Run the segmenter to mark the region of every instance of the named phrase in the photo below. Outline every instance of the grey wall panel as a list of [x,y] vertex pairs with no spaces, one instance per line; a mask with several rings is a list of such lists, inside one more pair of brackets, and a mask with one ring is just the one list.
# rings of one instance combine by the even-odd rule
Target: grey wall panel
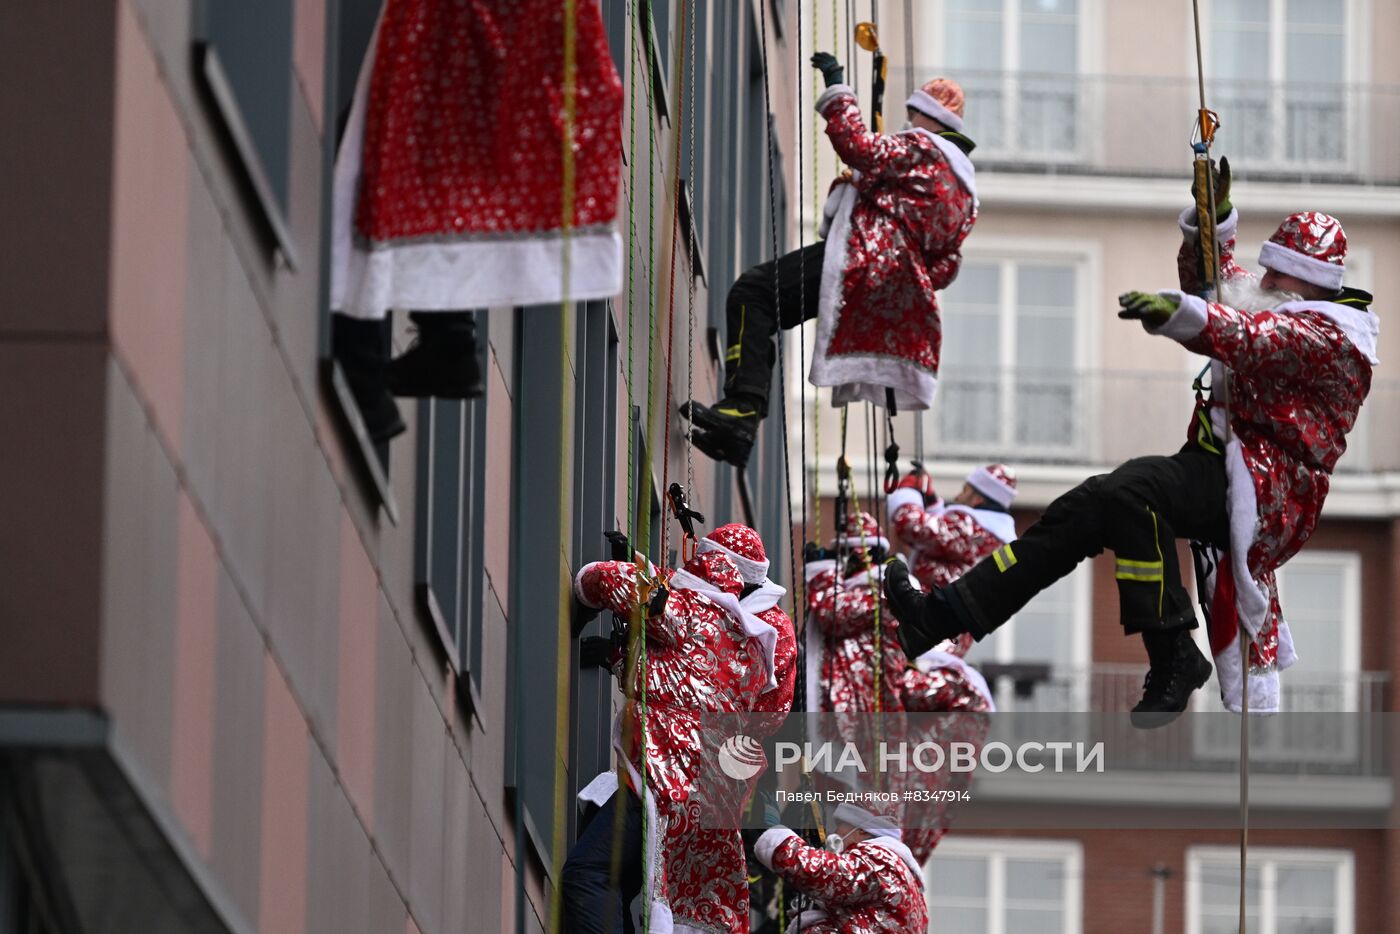
[[442,916],[445,785],[445,771],[447,738],[444,720],[430,693],[420,679],[415,679],[411,730],[412,738],[412,789],[410,809],[410,860],[407,890],[411,910],[421,930],[427,932],[440,930]]
[[260,825],[263,751],[263,708],[264,652],[262,639],[231,581],[221,572],[219,586],[218,647],[213,766],[214,776],[212,866],[244,917],[258,918],[259,900]]
[[401,886],[409,868],[409,827],[413,764],[412,722],[414,694],[423,687],[411,661],[411,655],[397,623],[381,599],[377,656],[376,691],[376,743],[373,832],[383,859]]
[[227,270],[223,221],[202,176],[193,171],[190,177],[185,314],[185,350],[183,418],[181,429],[181,458],[185,468],[187,484],[194,489],[201,502],[214,506],[216,467],[223,409],[220,383],[224,361],[222,339],[228,307],[225,282]]
[[310,819],[308,861],[307,934],[377,934],[369,929],[371,851],[369,841],[323,757],[313,749],[309,795]]
[[287,360],[304,396],[309,400],[315,396],[321,323],[318,265],[315,260],[320,248],[320,213],[322,144],[318,128],[302,94],[292,93],[290,118],[290,160],[288,225],[301,262],[295,272],[282,265],[272,277],[272,315],[287,353]]
[[175,640],[175,616],[178,585],[177,554],[178,487],[174,470],[130,384],[113,362],[109,367],[108,401],[109,425],[106,544],[104,549],[102,639],[102,696],[118,730],[138,757],[143,775],[160,786],[153,791],[161,797],[169,793]]
[[218,407],[210,415],[219,425],[213,519],[234,572],[257,602],[256,612],[262,614],[263,578],[270,512],[270,486],[266,472],[271,461],[273,438],[273,412],[270,391],[273,364],[271,340],[236,252],[231,246],[225,249],[225,293]]
[[380,862],[372,860],[370,865],[368,926],[371,934],[382,932],[393,934],[406,931],[407,912],[403,901]]

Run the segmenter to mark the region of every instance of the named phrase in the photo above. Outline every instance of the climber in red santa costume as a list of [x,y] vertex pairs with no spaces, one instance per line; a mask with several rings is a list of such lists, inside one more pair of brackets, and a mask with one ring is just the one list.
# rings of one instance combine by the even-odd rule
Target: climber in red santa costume
[[898,804],[879,802],[856,804],[844,801],[835,809],[836,832],[827,836],[826,849],[811,846],[792,830],[776,822],[776,813],[770,810],[769,828],[762,832],[744,831],[758,860],[788,884],[817,901],[819,909],[797,913],[787,931],[820,934],[925,934],[929,924],[920,865],[903,841]]
[[813,64],[823,72],[827,87],[816,103],[835,152],[853,172],[838,179],[825,204],[821,241],[745,271],[730,290],[726,304],[727,346],[724,398],[708,408],[690,400],[680,410],[695,425],[694,445],[712,458],[741,466],[747,462],[759,421],[766,417],[778,331],[819,318],[810,380],[815,386],[833,386],[833,404],[864,400],[885,406],[889,389],[899,410],[927,409],[934,395],[941,348],[941,325],[935,291],[951,285],[961,265],[960,248],[976,219],[975,171],[968,155],[975,146],[962,132],[965,94],[955,82],[939,77],[916,89],[906,102],[909,125],[896,134],[875,134],[865,127],[854,90],[843,83],[844,71],[830,52],[813,55]]
[[934,494],[931,479],[925,470],[917,469],[910,472],[887,499],[887,514],[894,533],[912,549],[908,561],[911,571],[925,589],[947,585],[998,548],[1016,539],[1015,522],[1008,511],[1016,495],[1016,475],[1013,469],[1003,464],[991,464],[972,471],[951,504],[944,505]]
[[[630,673],[620,652],[612,658],[613,673],[635,684],[615,736],[618,754],[627,769],[628,786],[614,793],[577,842],[566,863],[562,880],[567,932],[622,931],[624,908],[618,889],[610,887],[614,810],[626,807],[624,850],[618,863],[631,874],[647,866],[640,880],[650,930],[664,932],[747,931],[748,895],[743,847],[737,830],[710,829],[719,826],[736,827],[751,784],[709,781],[701,719],[705,713],[745,713],[765,708],[764,695],[778,690],[780,632],[740,604],[745,582],[734,562],[719,549],[699,553],[669,578],[664,607],[648,613],[634,562],[607,561],[588,564],[577,575],[574,592],[581,604],[629,617],[642,603],[647,655]],[[641,814],[644,807],[648,831],[643,852]],[[645,729],[641,729],[641,698],[646,697]]]
[[1115,551],[1121,620],[1128,633],[1142,633],[1151,665],[1142,699],[1133,712],[1139,726],[1158,726],[1182,711],[1212,670],[1189,633],[1196,623],[1190,597],[1181,584],[1175,538],[1191,538],[1227,552],[1212,576],[1211,638],[1223,701],[1237,711],[1243,702],[1238,634],[1250,640],[1248,706],[1253,713],[1278,710],[1278,672],[1295,658],[1279,602],[1274,572],[1303,546],[1315,529],[1333,471],[1370,386],[1379,326],[1366,292],[1342,287],[1348,241],[1338,220],[1312,211],[1288,216],[1261,249],[1262,280],[1256,280],[1233,259],[1237,214],[1230,205],[1227,171],[1216,189],[1222,259],[1221,302],[1197,299],[1200,266],[1193,210],[1182,215],[1181,290],[1125,293],[1119,315],[1213,360],[1211,385],[1218,390],[1228,369],[1230,393],[1201,398],[1184,448],[1172,457],[1139,457],[1064,494],[1015,543],[1005,546],[954,583],[922,596],[896,564],[887,575],[887,590],[902,622],[900,631],[911,657],[939,641],[968,631],[980,640],[1007,620],[1033,596],[1106,547]]

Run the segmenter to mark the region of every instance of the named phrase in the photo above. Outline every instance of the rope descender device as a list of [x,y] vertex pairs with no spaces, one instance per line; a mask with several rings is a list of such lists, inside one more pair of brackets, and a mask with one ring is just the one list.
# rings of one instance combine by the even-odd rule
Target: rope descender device
[[873,71],[872,105],[873,125],[877,133],[884,133],[883,102],[888,66],[888,60],[880,48],[876,26],[870,22],[860,22],[855,26],[854,34],[856,43],[863,49],[874,54]]
[[899,472],[898,463],[900,451],[898,443],[892,440],[885,450],[886,470],[885,470],[883,487],[886,494],[891,494],[897,489],[899,481]]
[[687,506],[685,489],[678,483],[672,482],[667,491],[667,496],[673,515],[682,529],[681,555],[683,562],[687,562],[695,556],[698,546],[698,538],[695,531],[695,522],[705,523],[705,516]]

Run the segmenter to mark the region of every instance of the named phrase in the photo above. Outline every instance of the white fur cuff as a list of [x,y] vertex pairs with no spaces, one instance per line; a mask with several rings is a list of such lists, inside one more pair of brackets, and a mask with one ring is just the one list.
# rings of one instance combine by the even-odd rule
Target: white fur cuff
[[828,87],[816,100],[815,108],[818,113],[824,115],[828,106],[834,101],[842,97],[848,97],[855,98],[855,91],[851,86],[844,84],[836,84]]
[[1197,296],[1188,295],[1177,290],[1162,290],[1158,294],[1177,298],[1179,303],[1177,310],[1159,327],[1148,329],[1150,333],[1168,337],[1179,342],[1186,342],[1196,337],[1203,331],[1208,320],[1208,313],[1205,301]]
[[765,831],[757,840],[754,847],[756,857],[768,870],[773,871],[772,859],[777,849],[789,839],[798,836],[795,832],[788,828],[781,826],[775,826]]

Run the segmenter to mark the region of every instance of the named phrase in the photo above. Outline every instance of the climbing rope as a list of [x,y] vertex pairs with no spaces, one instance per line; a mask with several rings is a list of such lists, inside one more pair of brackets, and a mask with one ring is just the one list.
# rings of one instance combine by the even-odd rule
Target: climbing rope
[[[773,259],[773,281],[775,314],[781,319],[781,287],[779,269],[779,245],[775,171],[774,167],[776,141],[774,137],[770,91],[767,33],[767,3],[760,3],[760,50],[765,108],[766,146],[771,252]],[[786,396],[787,391],[784,340],[781,330],[776,338],[779,381],[779,421],[782,438],[782,454],[783,474],[781,486],[786,504],[787,525],[785,531],[789,557],[789,568],[795,572],[797,566],[793,535],[794,525],[790,486],[790,462]],[[792,617],[797,618],[797,609],[794,604]],[[796,595],[796,587],[791,594]]]
[[[1201,184],[1198,189],[1205,195],[1203,204],[1198,201],[1198,213],[1205,299],[1215,300],[1221,281],[1221,257],[1216,215],[1215,186],[1210,150],[1219,122],[1218,116],[1207,107],[1199,0],[1193,0],[1193,22],[1200,107],[1196,121],[1199,140],[1193,140],[1194,162],[1193,168]],[[1240,645],[1241,696],[1239,783],[1240,823],[1239,901],[1238,934],[1247,934],[1247,888],[1249,801],[1249,714],[1250,638],[1247,630],[1240,631],[1237,624],[1236,639]],[[1232,428],[1230,412],[1230,376],[1228,368],[1222,363],[1220,389],[1226,451],[1232,440]]]
[[[573,316],[571,306],[572,233],[574,222],[576,191],[576,171],[574,146],[577,118],[577,0],[564,0],[563,19],[563,81],[562,85],[563,117],[561,152],[562,188],[561,213],[561,297],[559,321],[560,333],[561,409],[567,412],[572,406],[572,383],[570,379],[569,332]],[[561,601],[557,634],[556,656],[555,739],[557,748],[567,749],[569,738],[569,701],[572,691],[571,648],[573,637],[570,601]],[[567,798],[567,776],[564,758],[554,757],[552,861],[555,878],[559,878],[563,870],[567,823],[564,817]],[[562,469],[559,473],[560,523],[561,540],[567,540],[569,528],[570,476]],[[559,930],[562,924],[563,907],[562,890],[556,887],[550,901],[551,930]],[[572,440],[573,426],[565,417],[560,424],[560,451],[568,451]]]

